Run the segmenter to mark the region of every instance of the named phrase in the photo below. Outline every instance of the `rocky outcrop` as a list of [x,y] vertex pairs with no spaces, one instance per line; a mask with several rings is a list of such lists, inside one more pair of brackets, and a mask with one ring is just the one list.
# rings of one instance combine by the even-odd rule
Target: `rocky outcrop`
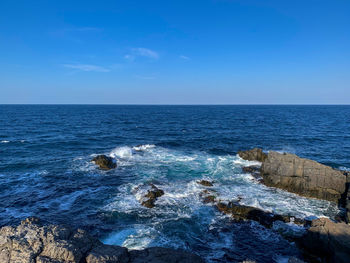
[[130,263],[153,262],[163,263],[192,262],[200,263],[204,261],[199,257],[184,251],[165,248],[149,248],[142,251],[129,251],[125,248],[116,246],[102,244],[98,239],[92,237],[86,232],[82,230],[73,230],[68,227],[57,225],[46,225],[36,218],[27,218],[18,227],[7,226],[0,228],[0,262],[3,263],[97,263]]
[[105,155],[99,155],[95,157],[92,160],[95,164],[99,166],[100,169],[105,170],[109,170],[117,167],[117,165],[114,160],[114,159]]
[[350,262],[350,226],[344,223],[335,223],[330,220],[326,218],[320,218],[322,219],[312,220],[311,226],[308,230],[306,235],[299,241],[300,245],[306,252],[308,257],[313,258],[321,258],[322,262],[329,262],[346,263]]
[[130,262],[135,263],[192,263],[205,263],[202,259],[196,255],[180,250],[176,250],[165,248],[155,247],[157,248],[149,248],[142,250],[136,250],[130,251]]
[[308,197],[312,197],[337,202],[341,199],[345,192],[346,176],[340,171],[311,160],[301,158],[293,154],[281,153],[270,151],[266,160],[262,163],[261,174],[265,185],[279,188]]
[[246,220],[252,220],[258,222],[262,225],[266,227],[271,228],[275,221],[281,221],[287,223],[292,222],[296,224],[304,225],[306,223],[305,220],[284,215],[278,215],[256,208],[242,205],[232,202],[224,203],[220,202],[216,204],[217,209],[223,213],[231,215],[234,219],[239,221]]
[[156,200],[163,195],[164,195],[164,191],[156,187],[155,185],[151,184],[150,183],[151,189],[147,191],[147,193],[143,198],[141,202],[141,206],[142,205],[148,208],[153,208],[155,205]]
[[263,150],[259,148],[255,148],[250,150],[244,151],[239,151],[238,154],[241,158],[250,161],[255,161],[264,162],[267,157],[267,155],[262,151]]
[[213,186],[213,182],[206,180],[199,180],[201,181],[197,181],[197,183],[202,185],[205,186],[209,187]]
[[345,200],[344,204],[346,211],[345,220],[349,225],[350,223],[350,172],[345,172],[345,174],[347,178]]

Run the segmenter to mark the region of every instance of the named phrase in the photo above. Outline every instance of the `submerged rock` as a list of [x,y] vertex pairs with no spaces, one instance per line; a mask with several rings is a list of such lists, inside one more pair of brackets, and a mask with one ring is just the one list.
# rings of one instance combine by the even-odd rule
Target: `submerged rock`
[[143,197],[143,201],[141,202],[141,206],[142,205],[148,208],[153,208],[155,205],[155,201],[160,197],[163,195],[164,195],[164,191],[156,187],[155,185],[151,184],[151,189],[147,191],[147,194]]
[[267,155],[262,151],[263,150],[259,148],[255,148],[250,150],[244,151],[239,151],[238,154],[242,159],[250,161],[255,161],[264,162],[267,157]]
[[329,262],[346,263],[350,262],[350,226],[344,223],[336,223],[327,218],[320,218],[312,221],[311,226],[308,230],[306,235],[299,242],[301,247],[312,257],[320,257],[323,262]]
[[301,158],[293,154],[286,153],[282,154],[277,152],[270,151],[266,160],[262,163],[261,174],[265,185],[279,188],[308,197],[312,197],[337,202],[341,200],[341,198],[345,191],[346,177],[342,172],[314,161]]
[[95,164],[99,166],[100,169],[105,170],[109,170],[117,167],[117,165],[114,160],[114,159],[105,155],[99,155],[95,157],[92,160]]
[[200,263],[205,262],[198,256],[181,250],[177,250],[166,248],[149,248],[139,251],[129,251],[123,247],[111,245],[106,245],[82,230],[73,230],[68,227],[57,225],[51,225],[43,224],[38,218],[29,218],[22,221],[20,225],[15,227],[9,226],[2,227],[0,230],[0,263],[79,263],[83,262],[88,263],[129,263],[152,262],[164,263],[187,262],[196,262]]
[[209,187],[213,186],[213,182],[206,180],[200,180],[202,181],[197,181],[197,183],[202,185],[205,186]]

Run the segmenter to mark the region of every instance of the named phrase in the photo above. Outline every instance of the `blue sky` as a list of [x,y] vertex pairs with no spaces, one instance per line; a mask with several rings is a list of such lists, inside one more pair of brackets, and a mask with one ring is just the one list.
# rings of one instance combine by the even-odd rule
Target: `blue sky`
[[71,103],[148,104],[350,104],[350,0],[331,0],[327,1],[317,0],[264,0],[138,1],[28,1],[0,0],[0,103]]

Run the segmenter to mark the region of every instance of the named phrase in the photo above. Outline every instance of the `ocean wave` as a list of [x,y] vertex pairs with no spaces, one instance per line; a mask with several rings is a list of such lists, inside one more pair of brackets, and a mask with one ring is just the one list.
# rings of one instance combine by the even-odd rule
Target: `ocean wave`
[[115,158],[121,158],[125,159],[127,158],[131,158],[133,154],[132,152],[132,148],[127,146],[122,146],[124,147],[118,147],[113,150],[109,153],[109,156]]
[[4,140],[0,141],[0,143],[7,143],[11,142],[7,140]]
[[132,149],[136,151],[143,151],[157,147],[155,146],[157,145],[149,144],[144,144],[146,145],[142,145],[134,146]]

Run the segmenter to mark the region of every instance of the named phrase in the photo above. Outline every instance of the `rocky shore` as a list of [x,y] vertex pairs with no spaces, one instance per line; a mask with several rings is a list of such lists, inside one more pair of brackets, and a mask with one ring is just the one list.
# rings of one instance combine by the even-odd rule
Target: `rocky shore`
[[17,226],[5,226],[0,229],[0,262],[3,263],[152,263],[176,263],[180,262],[189,263],[203,263],[204,261],[199,256],[186,252],[186,251],[155,247],[142,250],[129,250],[123,247],[103,244],[97,239],[91,236],[85,231],[79,229],[73,230],[67,226],[47,224],[42,223],[40,219],[31,217],[24,220]]
[[[253,207],[241,205],[239,200],[221,200],[215,189],[216,181],[200,180],[196,183],[204,189],[200,195],[203,203],[214,206],[218,210],[238,222],[248,220],[254,221],[281,234],[285,238],[295,243],[299,248],[306,262],[338,262],[343,263],[350,262],[350,193],[349,189],[350,175],[346,172],[337,170],[325,165],[287,153],[270,152],[266,154],[262,150],[257,148],[249,151],[241,151],[237,154],[243,159],[261,162],[261,166],[256,164],[252,166],[242,167],[243,172],[251,174],[266,186],[275,187],[304,196],[335,202],[346,212],[334,221],[327,218],[309,219],[277,214]],[[37,218],[32,217],[24,220],[17,226],[5,226],[0,229],[0,263],[142,263],[153,262],[157,263],[188,262],[205,262],[201,257],[185,251],[167,248],[153,247],[142,250],[129,250],[123,247],[112,245],[105,245],[82,229],[74,230],[67,226],[46,223]],[[151,182],[137,187],[133,190],[140,198],[140,204],[150,209],[154,209],[157,205],[157,199],[164,198],[164,191]],[[113,159],[107,156],[99,155],[92,160],[102,170],[114,169],[118,166]],[[302,230],[296,233],[285,231],[284,227],[291,229],[295,226]],[[305,262],[297,258],[290,258],[288,262]]]
[[[268,186],[275,187],[304,196],[332,201],[337,203],[339,207],[345,209],[345,215],[339,216],[337,222],[324,218],[316,219],[310,222],[298,219],[306,228],[305,234],[299,237],[292,237],[302,251],[306,259],[311,262],[350,262],[350,193],[349,189],[350,175],[348,172],[340,171],[314,161],[302,158],[292,154],[275,152],[271,151],[266,155],[261,149],[256,148],[248,151],[242,151],[238,153],[241,158],[252,161],[257,161],[262,162],[261,168],[256,166],[250,167],[243,167],[243,171],[251,173],[255,176],[262,176],[261,182]],[[234,214],[234,218],[238,216],[257,221],[269,228],[276,219],[284,222],[283,217],[262,211],[256,208],[242,207],[238,208],[234,205],[231,204],[219,207],[220,210]]]

